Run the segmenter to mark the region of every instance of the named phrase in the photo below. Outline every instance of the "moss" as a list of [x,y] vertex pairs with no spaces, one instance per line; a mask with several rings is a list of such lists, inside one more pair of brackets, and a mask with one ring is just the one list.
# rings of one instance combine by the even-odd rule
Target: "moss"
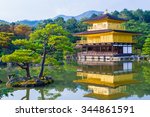
[[47,85],[53,83],[53,80],[51,79],[47,80],[43,79],[39,81],[41,82],[37,82],[33,80],[35,79],[29,79],[31,80],[24,81],[20,81],[14,82],[9,85],[12,87],[38,87]]

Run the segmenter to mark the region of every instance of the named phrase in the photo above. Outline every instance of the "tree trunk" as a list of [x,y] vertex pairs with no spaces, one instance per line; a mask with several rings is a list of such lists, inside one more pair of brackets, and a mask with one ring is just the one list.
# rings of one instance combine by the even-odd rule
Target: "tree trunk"
[[29,63],[26,63],[26,69],[25,67],[26,73],[27,78],[31,78],[30,72],[30,68]]
[[26,94],[26,100],[29,100],[30,94],[30,89],[27,89]]
[[41,95],[41,99],[44,100],[45,100],[44,94],[44,90],[42,89],[40,89]]
[[41,66],[40,75],[39,73],[39,77],[40,79],[43,75],[45,62],[46,56],[46,42],[44,45],[43,56]]
[[28,63],[24,63],[22,64],[16,63],[18,66],[25,70],[26,70],[26,77],[30,79],[31,78],[30,71],[30,64]]
[[29,100],[30,94],[30,89],[27,89],[26,91],[26,95],[22,98],[20,99],[23,100]]

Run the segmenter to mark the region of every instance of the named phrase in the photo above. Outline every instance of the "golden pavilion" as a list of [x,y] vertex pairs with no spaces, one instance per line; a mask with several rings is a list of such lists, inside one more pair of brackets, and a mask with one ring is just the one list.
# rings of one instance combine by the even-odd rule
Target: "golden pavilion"
[[125,26],[122,24],[127,21],[126,19],[115,17],[108,13],[107,13],[97,17],[95,18],[83,21],[91,26],[87,29],[87,31],[74,34],[76,36],[82,37],[80,41],[77,41],[77,43],[76,47],[79,48],[80,48],[80,52],[77,53],[78,60],[84,59],[84,60],[88,59],[91,60],[96,59],[94,60],[99,60],[118,61],[118,60],[120,57],[124,57],[129,58],[132,54],[133,56],[133,44],[135,43],[133,40],[133,36],[135,36],[139,34],[136,32],[129,31],[125,30]]

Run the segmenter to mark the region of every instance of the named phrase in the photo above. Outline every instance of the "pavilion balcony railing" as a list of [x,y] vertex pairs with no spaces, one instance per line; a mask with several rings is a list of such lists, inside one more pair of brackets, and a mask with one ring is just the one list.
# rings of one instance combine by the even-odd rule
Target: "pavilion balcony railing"
[[106,26],[101,25],[99,26],[88,26],[88,29],[86,30],[90,31],[99,30],[108,29],[121,30],[125,30],[125,26],[120,25],[118,26],[114,25],[110,25]]
[[102,28],[98,27],[89,26],[87,30],[88,31],[101,30],[101,29]]
[[92,40],[81,40],[76,42],[76,44],[91,44],[98,43],[102,43],[102,40],[98,39],[94,39]]
[[79,40],[81,41],[77,41],[76,44],[86,44],[87,42],[87,40]]
[[78,56],[89,56],[87,55],[92,56],[102,56],[109,55],[107,56],[117,55],[119,53],[117,52],[97,52],[93,51],[89,51],[87,52],[82,52],[78,53]]
[[[81,40],[76,42],[77,45],[79,45],[82,44],[83,46],[84,44],[97,44],[97,43],[104,43],[104,40],[101,40],[101,39],[93,39],[93,40]],[[137,41],[134,40],[131,42],[130,43],[137,43]],[[120,42],[120,43],[125,43],[125,42]],[[112,43],[114,43],[114,41],[112,41]],[[110,42],[111,42],[111,41]]]

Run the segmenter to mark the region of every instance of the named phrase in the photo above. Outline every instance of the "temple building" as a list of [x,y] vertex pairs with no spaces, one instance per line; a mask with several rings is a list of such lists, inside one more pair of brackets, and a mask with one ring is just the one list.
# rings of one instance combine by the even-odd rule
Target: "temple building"
[[139,81],[134,79],[134,76],[135,74],[132,67],[132,62],[118,62],[118,64],[112,65],[112,62],[109,66],[109,64],[105,65],[99,65],[95,66],[91,65],[83,65],[79,67],[77,71],[77,75],[79,78],[78,80],[74,80],[75,84],[76,83],[86,84],[88,88],[91,92],[89,94],[85,94],[84,96],[98,99],[119,99],[119,98],[128,96],[130,94],[127,94],[126,89],[129,84],[134,84],[139,83]]
[[127,58],[133,55],[133,44],[136,42],[133,40],[133,36],[135,36],[139,34],[140,33],[125,30],[123,23],[127,21],[126,19],[118,18],[107,13],[92,19],[87,20],[83,21],[91,26],[87,29],[87,31],[74,34],[76,36],[82,37],[80,41],[77,41],[77,43],[76,47],[80,50],[77,54],[78,60],[94,60],[92,59],[99,60],[118,61],[118,58],[121,57],[125,57]]

